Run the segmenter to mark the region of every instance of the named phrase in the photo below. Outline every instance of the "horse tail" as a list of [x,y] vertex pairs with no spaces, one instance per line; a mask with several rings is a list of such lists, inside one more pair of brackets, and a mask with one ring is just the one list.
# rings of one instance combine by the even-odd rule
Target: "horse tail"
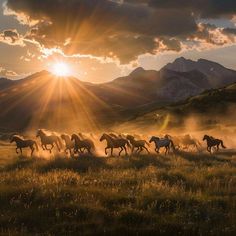
[[37,151],[39,151],[39,149],[38,145],[36,141],[34,141],[34,145],[35,145]]
[[176,149],[173,141],[170,139],[170,143],[173,150],[175,151]]
[[220,143],[223,149],[224,148],[225,150],[226,147],[224,145],[222,140],[220,140]]

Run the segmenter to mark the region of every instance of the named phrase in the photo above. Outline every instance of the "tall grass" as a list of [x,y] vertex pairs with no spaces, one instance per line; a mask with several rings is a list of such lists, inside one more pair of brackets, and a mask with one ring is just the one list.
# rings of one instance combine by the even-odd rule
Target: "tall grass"
[[236,233],[236,159],[234,154],[228,155],[213,156],[202,154],[192,154],[180,153],[175,156],[140,156],[113,158],[82,157],[77,160],[65,158],[58,158],[48,161],[41,159],[20,159],[6,165],[0,172],[0,234],[17,235],[90,235],[98,234],[103,235],[118,235],[122,234],[149,235],[154,234],[171,235],[231,235]]

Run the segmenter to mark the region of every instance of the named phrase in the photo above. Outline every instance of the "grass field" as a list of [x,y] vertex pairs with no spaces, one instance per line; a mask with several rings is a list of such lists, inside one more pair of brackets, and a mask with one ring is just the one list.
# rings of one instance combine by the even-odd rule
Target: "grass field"
[[136,235],[236,235],[236,152],[232,151],[212,155],[205,153],[198,154],[194,153],[179,153],[167,156],[161,155],[147,155],[127,157],[93,157],[83,156],[76,160],[61,156],[47,160],[40,158],[19,157],[15,156],[13,149],[2,145],[0,149],[1,158],[0,159],[0,235]]

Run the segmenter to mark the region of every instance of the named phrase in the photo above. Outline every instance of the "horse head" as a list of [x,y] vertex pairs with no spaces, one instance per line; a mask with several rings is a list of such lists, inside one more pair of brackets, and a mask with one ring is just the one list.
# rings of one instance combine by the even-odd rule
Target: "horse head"
[[125,137],[129,140],[134,140],[134,137],[132,135],[128,135]]
[[107,135],[105,133],[101,136],[100,141],[101,142],[107,138]]
[[42,129],[38,129],[36,135],[36,137],[40,137],[43,133],[44,134],[43,130]]
[[208,139],[210,137],[208,135],[204,135],[203,140],[204,141]]
[[154,142],[155,141],[155,137],[153,135],[149,141],[149,143]]
[[74,134],[72,134],[71,139],[71,141],[76,141],[74,140],[79,139],[78,135]]
[[10,139],[10,143],[12,143],[16,140],[16,136],[14,134]]

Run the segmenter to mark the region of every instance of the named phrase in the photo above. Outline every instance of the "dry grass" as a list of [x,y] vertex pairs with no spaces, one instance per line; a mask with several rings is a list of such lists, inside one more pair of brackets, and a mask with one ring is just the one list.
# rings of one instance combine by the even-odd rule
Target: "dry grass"
[[137,234],[185,235],[231,235],[236,233],[236,157],[234,152],[217,155],[180,153],[175,156],[170,155],[166,157],[161,155],[140,156],[115,158],[89,157],[84,156],[77,160],[65,158],[57,158],[53,160],[21,158],[4,164],[0,172],[0,234],[17,235],[90,235],[98,234],[103,235]]

